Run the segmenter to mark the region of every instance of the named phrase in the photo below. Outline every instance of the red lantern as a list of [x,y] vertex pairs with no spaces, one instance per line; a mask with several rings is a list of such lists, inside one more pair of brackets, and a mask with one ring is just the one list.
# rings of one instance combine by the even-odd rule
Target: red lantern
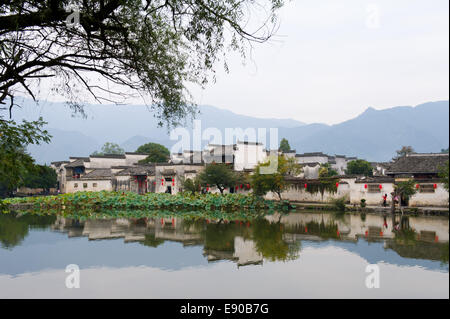
[[250,189],[250,184],[247,184],[247,189]]
[[175,186],[175,182],[173,180],[172,185],[173,186]]
[[433,186],[435,190],[437,188],[437,184],[435,184]]
[[336,185],[336,187],[339,187],[339,182],[337,182]]
[[380,183],[379,188],[381,190],[383,188],[381,184]]
[[161,179],[161,182],[164,182],[164,179]]
[[420,185],[418,184],[416,184],[416,189],[419,189],[420,187]]
[[209,191],[209,187],[207,187],[206,189],[207,193]]
[[305,190],[307,188],[307,184],[305,182],[304,186]]
[[368,187],[367,183],[366,185],[365,183],[364,188],[367,189]]
[[243,189],[243,185],[241,183],[240,188]]

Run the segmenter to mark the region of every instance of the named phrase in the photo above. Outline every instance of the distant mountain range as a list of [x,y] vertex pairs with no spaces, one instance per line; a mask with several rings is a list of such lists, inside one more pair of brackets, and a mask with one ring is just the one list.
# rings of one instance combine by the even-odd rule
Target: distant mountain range
[[[355,118],[336,125],[316,124],[307,124],[289,119],[268,119],[239,115],[229,111],[209,106],[200,106],[200,113],[196,118],[202,121],[202,129],[213,127],[218,129],[223,133],[226,128],[278,128],[278,139],[284,137],[288,139],[292,148],[296,149],[298,153],[321,151],[325,153],[354,156],[372,161],[388,161],[395,155],[395,151],[403,145],[410,145],[418,152],[437,152],[449,146],[449,101],[439,101],[422,104],[415,107],[404,106],[381,110],[370,108]],[[156,119],[147,107],[136,105],[119,106],[111,105],[86,105],[85,110],[88,118],[73,115],[71,111],[65,104],[42,101],[37,104],[29,99],[15,99],[23,107],[14,109],[13,120],[23,119],[34,120],[41,116],[48,122],[48,130],[53,136],[52,141],[49,145],[30,146],[29,151],[39,163],[48,163],[59,160],[64,160],[71,156],[87,156],[107,142],[119,143],[126,151],[135,151],[139,146],[148,142],[158,142],[170,148],[176,141],[171,141],[166,128],[158,128]]]

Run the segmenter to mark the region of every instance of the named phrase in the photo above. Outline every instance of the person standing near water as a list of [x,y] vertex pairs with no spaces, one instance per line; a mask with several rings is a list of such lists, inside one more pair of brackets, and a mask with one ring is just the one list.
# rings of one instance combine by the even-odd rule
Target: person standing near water
[[382,196],[383,200],[383,207],[386,207],[387,205],[387,194],[385,194]]

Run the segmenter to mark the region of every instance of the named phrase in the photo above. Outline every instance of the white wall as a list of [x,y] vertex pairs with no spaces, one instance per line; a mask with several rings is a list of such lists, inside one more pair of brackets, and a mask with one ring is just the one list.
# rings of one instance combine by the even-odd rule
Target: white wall
[[314,163],[319,162],[317,163],[323,164],[328,163],[328,156],[302,156],[300,157],[296,157],[297,163],[301,164],[308,163]]
[[331,167],[337,171],[339,175],[344,175],[347,168],[347,159],[343,157],[337,157],[335,158],[336,164],[332,164]]
[[241,171],[245,169],[253,169],[257,164],[266,160],[268,154],[264,150],[263,145],[261,145],[238,143],[234,152],[235,158],[234,169],[237,171]]
[[120,159],[122,158],[109,158],[91,157],[89,162],[85,162],[85,167],[88,168],[110,168],[113,166],[125,166],[127,165],[126,160],[126,158]]
[[449,206],[449,194],[444,188],[442,183],[438,183],[434,193],[422,193],[419,191],[409,199],[409,206],[413,207],[420,206],[424,207],[431,206]]
[[[83,180],[79,179],[81,180],[74,180],[66,181],[66,186],[65,193],[69,193],[89,191],[112,191],[112,185],[111,180]],[[95,182],[97,185],[97,187],[92,186]],[[86,188],[85,189],[84,184],[88,184]],[[78,184],[78,187],[75,187],[75,184]]]
[[304,166],[303,167],[303,172],[302,177],[308,179],[317,179],[319,176],[320,165],[317,165],[313,167],[306,165]]
[[[300,202],[323,203],[329,203],[331,200],[339,198],[345,198],[349,200],[350,193],[350,189],[348,184],[340,184],[338,188],[336,193],[325,191],[323,195],[319,192],[314,194],[308,192],[302,187],[297,188],[291,187],[287,190],[282,193],[281,196],[283,200],[287,200]],[[277,194],[270,192],[264,197],[267,199],[272,200],[270,199],[278,200],[279,198]]]
[[365,187],[365,183],[357,183],[353,180],[346,180],[350,186],[350,204],[360,205],[362,199],[366,199],[366,205],[370,205],[381,206],[383,202],[382,196],[386,194],[388,195],[387,200],[388,205],[390,205],[391,197],[390,193],[394,191],[394,185],[391,183],[370,183],[376,185],[382,185],[382,189],[378,192],[374,193],[370,193]]
[[148,156],[149,155],[133,154],[125,154],[126,157],[125,162],[127,166],[131,166],[138,163],[138,162],[147,158]]

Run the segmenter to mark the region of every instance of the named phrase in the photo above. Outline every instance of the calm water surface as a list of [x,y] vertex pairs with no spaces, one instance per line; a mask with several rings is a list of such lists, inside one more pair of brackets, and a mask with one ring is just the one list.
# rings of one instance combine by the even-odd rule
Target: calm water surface
[[[184,220],[180,218],[109,219],[82,221],[52,216],[1,214],[0,219],[0,298],[229,298],[449,298],[449,222],[448,218],[426,217],[385,217],[378,215],[337,215],[333,213],[317,213],[299,212],[286,215],[272,214],[252,221]],[[370,264],[377,264],[380,270],[380,289],[366,288],[366,267]],[[65,283],[68,274],[65,270],[70,263],[80,267],[80,289],[67,289]]]

